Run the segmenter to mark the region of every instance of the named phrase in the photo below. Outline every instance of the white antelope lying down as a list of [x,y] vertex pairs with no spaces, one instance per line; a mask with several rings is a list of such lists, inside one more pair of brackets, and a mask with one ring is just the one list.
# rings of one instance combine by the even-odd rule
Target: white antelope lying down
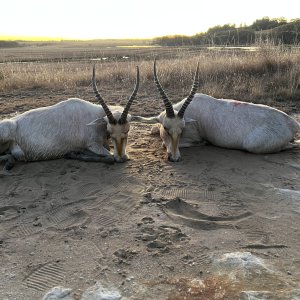
[[[5,168],[10,169],[14,166],[14,159],[24,161],[32,161],[54,159],[67,155],[68,158],[78,159],[86,161],[100,161],[111,163],[115,161],[120,162],[127,160],[126,149],[128,132],[130,127],[129,122],[131,117],[128,113],[131,105],[137,93],[139,85],[139,70],[137,66],[137,76],[135,88],[128,101],[124,109],[119,106],[107,106],[97,90],[95,79],[95,68],[94,66],[92,82],[95,94],[101,105],[97,105],[77,98],[70,99],[51,106],[33,109],[10,119],[5,119],[0,122],[0,156],[0,161],[6,161]],[[110,135],[114,148],[113,157],[108,150],[107,139]]]
[[300,132],[300,124],[295,120],[283,112],[269,106],[250,103],[233,100],[221,99],[217,99],[207,95],[201,94],[195,94],[199,83],[198,76],[199,68],[198,64],[192,89],[189,96],[173,106],[172,105],[160,84],[156,72],[156,60],[154,63],[154,78],[158,89],[164,102],[166,110],[154,117],[147,118],[136,116],[132,120],[150,123],[160,123],[160,135],[167,150],[169,160],[176,162],[181,159],[179,147],[188,147],[200,142],[205,141],[217,146],[233,149],[238,149],[248,151],[254,153],[271,153],[280,151],[292,147],[290,143],[294,138],[296,133]]

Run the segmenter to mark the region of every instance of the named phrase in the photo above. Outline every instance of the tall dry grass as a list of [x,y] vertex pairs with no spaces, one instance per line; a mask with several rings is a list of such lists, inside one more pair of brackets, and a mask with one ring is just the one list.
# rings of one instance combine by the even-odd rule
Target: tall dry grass
[[[220,98],[231,98],[269,104],[275,101],[292,101],[298,105],[300,101],[300,49],[296,47],[287,48],[281,45],[277,46],[270,44],[259,45],[254,51],[243,51],[223,48],[213,50],[196,48],[158,48],[145,50],[127,49],[111,52],[107,50],[93,55],[100,57],[113,53],[107,60],[93,61],[86,59],[77,60],[72,57],[56,60],[23,63],[7,62],[0,65],[0,92],[4,94],[22,89],[46,89],[54,92],[60,90],[66,91],[70,94],[74,89],[81,88],[90,89],[90,83],[92,64],[96,64],[97,79],[100,89],[109,90],[113,95],[125,90],[130,90],[133,86],[135,79],[135,66],[139,64],[141,73],[141,84],[140,93],[152,97],[157,93],[153,81],[153,58],[158,56],[158,72],[161,83],[173,101],[177,101],[186,96],[189,91],[197,62],[200,61],[200,77],[201,83],[199,91]],[[123,53],[128,53],[126,57],[122,57]],[[43,57],[47,57],[46,51]]]

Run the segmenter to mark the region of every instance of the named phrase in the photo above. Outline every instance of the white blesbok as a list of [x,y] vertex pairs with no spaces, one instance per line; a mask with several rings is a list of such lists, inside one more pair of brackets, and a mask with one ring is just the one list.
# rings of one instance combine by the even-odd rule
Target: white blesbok
[[160,135],[167,150],[169,160],[176,162],[181,160],[179,147],[189,147],[195,144],[206,141],[214,145],[226,148],[243,150],[254,153],[272,153],[287,149],[293,146],[290,142],[294,139],[296,134],[300,132],[300,124],[295,120],[283,112],[269,106],[250,103],[226,99],[217,99],[204,94],[195,94],[199,83],[198,77],[199,69],[199,63],[196,71],[193,86],[189,96],[176,104],[172,105],[162,87],[157,77],[156,70],[156,60],[154,63],[154,78],[157,87],[163,100],[166,110],[154,117],[146,118],[138,116],[133,117],[131,121],[136,121],[148,123],[160,123]]
[[[131,117],[128,113],[131,105],[137,93],[139,85],[139,71],[138,67],[135,87],[124,109],[120,106],[107,106],[97,89],[95,78],[95,65],[93,71],[92,83],[96,97],[102,106],[98,105],[80,99],[74,98],[63,101],[51,106],[34,109],[30,110],[12,118],[0,121],[0,161],[6,161],[5,168],[10,170],[13,166],[15,160],[30,161],[45,160],[59,158],[65,156],[69,158],[87,161],[97,161],[111,163],[115,161],[120,162],[127,161],[126,148],[128,133],[130,127],[129,122]],[[114,152],[113,157],[110,153],[107,141],[110,136],[114,147]]]

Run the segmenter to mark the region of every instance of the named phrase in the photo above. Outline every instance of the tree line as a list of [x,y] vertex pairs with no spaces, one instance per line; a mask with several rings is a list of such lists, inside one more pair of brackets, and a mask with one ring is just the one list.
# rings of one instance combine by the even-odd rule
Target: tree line
[[5,48],[18,47],[19,45],[18,43],[14,41],[10,41],[0,40],[0,48]]
[[289,22],[284,18],[276,18],[270,19],[268,16],[253,22],[250,26],[242,25],[238,27],[234,24],[218,25],[208,29],[207,32],[199,33],[192,36],[180,35],[166,36],[158,37],[153,39],[153,44],[164,46],[202,45],[231,45],[235,46],[242,45],[251,45],[255,43],[264,41],[271,40],[275,43],[292,44],[300,44],[300,19],[294,19]]

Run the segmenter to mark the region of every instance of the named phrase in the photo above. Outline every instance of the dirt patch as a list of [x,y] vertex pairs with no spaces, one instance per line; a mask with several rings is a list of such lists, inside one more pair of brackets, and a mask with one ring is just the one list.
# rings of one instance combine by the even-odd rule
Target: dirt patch
[[[98,281],[111,284],[118,288],[123,295],[131,299],[182,299],[182,295],[192,295],[191,299],[202,299],[195,296],[214,294],[217,286],[221,289],[217,299],[228,299],[219,295],[229,295],[232,300],[242,289],[230,287],[229,280],[211,276],[213,255],[220,253],[247,251],[265,260],[289,279],[289,288],[299,288],[300,276],[300,244],[299,239],[300,215],[300,150],[296,149],[272,155],[257,155],[210,146],[202,146],[180,150],[184,161],[177,163],[171,163],[164,160],[165,152],[158,137],[150,134],[152,126],[133,123],[129,138],[128,150],[131,160],[123,164],[108,165],[60,159],[51,161],[28,163],[18,163],[9,176],[2,175],[0,179],[0,289],[2,299],[39,299],[52,287],[61,285],[72,288],[74,299],[80,299],[83,292]],[[271,280],[260,280],[261,290],[277,291]],[[22,111],[35,106],[35,97],[23,102]],[[243,290],[251,290],[254,278],[243,284]],[[18,101],[10,100],[12,113]],[[148,111],[155,111],[155,106],[149,106]]]

